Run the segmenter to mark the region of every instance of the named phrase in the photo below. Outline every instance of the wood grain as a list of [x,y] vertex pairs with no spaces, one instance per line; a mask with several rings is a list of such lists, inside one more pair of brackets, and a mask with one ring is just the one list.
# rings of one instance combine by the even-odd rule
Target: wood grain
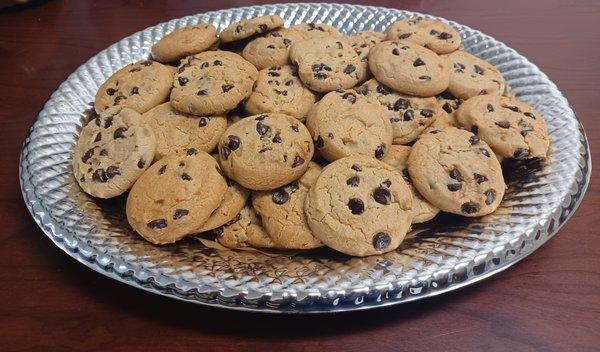
[[[0,9],[0,220],[2,224],[0,254],[0,351],[183,351],[187,350],[228,351],[278,350],[293,351],[329,350],[358,351],[599,351],[600,347],[600,232],[596,226],[600,200],[600,179],[593,177],[586,197],[578,211],[554,239],[514,267],[479,284],[447,295],[411,304],[364,312],[314,316],[281,316],[232,312],[185,304],[140,291],[108,279],[84,267],[55,248],[36,226],[23,204],[18,183],[18,156],[28,129],[53,90],[77,67],[103,48],[136,31],[169,19],[195,13],[249,4],[249,1],[222,0],[218,1],[38,1],[15,9]],[[367,3],[429,13],[445,17],[478,29],[510,45],[538,65],[564,92],[584,125],[592,148],[593,164],[600,162],[600,92],[600,37],[596,28],[600,18],[600,1],[521,0],[497,1],[461,0],[451,1],[406,1],[380,0]]]

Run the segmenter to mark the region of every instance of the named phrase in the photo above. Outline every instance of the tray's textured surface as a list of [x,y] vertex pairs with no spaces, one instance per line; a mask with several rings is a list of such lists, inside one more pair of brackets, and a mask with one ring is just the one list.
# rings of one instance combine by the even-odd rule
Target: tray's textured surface
[[476,282],[512,264],[533,251],[557,232],[579,204],[589,180],[591,169],[588,145],[583,131],[568,103],[552,82],[534,65],[510,48],[479,32],[452,22],[462,35],[464,49],[489,61],[499,68],[518,97],[532,105],[546,117],[551,137],[550,158],[541,165],[533,164],[524,172],[513,171],[505,199],[496,214],[469,221],[456,218],[445,219],[443,226],[416,229],[398,251],[378,257],[348,258],[325,250],[291,256],[284,253],[273,256],[250,252],[219,251],[206,248],[194,240],[164,247],[157,247],[145,242],[129,230],[122,209],[122,200],[98,201],[85,195],[71,176],[71,152],[84,119],[83,113],[98,87],[110,74],[128,63],[147,57],[152,43],[175,28],[199,22],[212,22],[220,29],[241,18],[276,12],[286,19],[286,25],[301,21],[323,21],[333,25],[346,34],[365,29],[384,31],[395,19],[416,15],[410,12],[363,6],[320,4],[291,4],[262,6],[226,10],[187,17],[152,27],[124,39],[95,56],[69,77],[52,96],[40,113],[25,142],[21,158],[21,182],[25,201],[35,220],[56,245],[81,262],[99,272],[134,286],[183,300],[233,308],[277,312],[321,312],[361,309],[408,301],[437,294]]

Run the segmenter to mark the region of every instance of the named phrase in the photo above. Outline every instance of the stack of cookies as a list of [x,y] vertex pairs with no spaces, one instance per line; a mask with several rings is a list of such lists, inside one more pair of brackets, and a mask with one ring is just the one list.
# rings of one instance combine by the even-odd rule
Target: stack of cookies
[[127,193],[126,216],[133,230],[153,244],[168,244],[194,234],[212,235],[221,245],[231,248],[313,249],[324,245],[351,256],[368,256],[392,251],[400,245],[411,225],[431,220],[441,211],[473,218],[492,213],[500,205],[506,188],[500,163],[504,159],[545,158],[550,144],[544,118],[528,105],[508,95],[506,81],[492,64],[460,50],[461,36],[445,22],[420,17],[401,20],[391,25],[386,34],[367,31],[345,36],[327,24],[301,23],[284,29],[284,20],[275,14],[235,22],[219,34],[212,24],[200,24],[179,29],[161,39],[152,48],[152,60],[133,63],[114,73],[98,90],[94,105],[98,115],[83,128],[73,154],[73,174],[83,190],[96,198],[111,198]]

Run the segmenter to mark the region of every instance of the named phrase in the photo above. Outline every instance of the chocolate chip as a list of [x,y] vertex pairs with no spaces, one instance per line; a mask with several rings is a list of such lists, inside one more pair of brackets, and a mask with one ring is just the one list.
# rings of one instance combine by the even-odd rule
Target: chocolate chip
[[376,89],[376,90],[379,94],[386,95],[390,94],[391,93],[391,89],[386,86],[379,84]]
[[350,65],[350,64],[346,66],[343,72],[346,74],[350,74],[356,70],[356,67],[354,65]]
[[475,74],[476,73],[480,75],[483,75],[484,73],[484,69],[479,66],[475,64],[474,67]]
[[510,123],[507,121],[506,121],[502,120],[504,121],[499,121],[495,122],[496,125],[504,129],[508,129],[510,127]]
[[227,92],[234,88],[234,85],[228,84],[224,85],[222,85],[222,90],[223,92]]
[[323,138],[319,135],[315,141],[314,140],[315,147],[319,149],[323,147],[324,146],[324,142]]
[[119,167],[112,165],[106,169],[106,176],[110,179],[111,179],[117,175],[121,175],[121,171]]
[[436,134],[441,132],[441,130],[433,130],[428,133],[432,134]]
[[431,77],[426,75],[422,75],[424,76],[419,76],[419,79],[422,80],[427,80],[427,81],[431,80]]
[[294,168],[303,164],[304,163],[304,159],[298,155],[296,155],[293,162],[292,167],[293,168]]
[[420,113],[423,117],[429,118],[433,117],[433,111],[428,109],[422,109]]
[[147,227],[151,229],[162,229],[167,227],[167,224],[165,219],[155,219],[157,220],[153,220],[147,223]]
[[448,184],[447,187],[449,191],[454,192],[460,190],[462,188],[462,184],[460,183],[454,183],[452,184]]
[[493,106],[491,104],[487,104],[487,111],[489,112],[493,112],[494,110]]
[[350,198],[347,205],[353,215],[361,215],[364,211],[364,204],[362,200],[358,198]]
[[327,137],[330,139],[334,139],[334,134],[330,132],[331,133],[328,133]]
[[102,156],[108,156],[108,151],[105,149],[101,149],[99,154]]
[[255,119],[255,121],[262,121],[267,117],[269,116],[267,114],[263,114],[258,116]]
[[141,62],[142,65],[147,67],[152,65],[153,63],[152,61],[148,60]]
[[193,180],[192,179],[190,175],[186,173],[182,173],[181,176],[182,180],[189,181]]
[[463,213],[470,214],[476,213],[479,209],[479,205],[473,202],[466,202],[461,205],[461,210]]
[[223,146],[220,151],[221,157],[224,161],[227,160],[231,152],[231,151],[227,146]]
[[180,74],[184,72],[187,66],[188,67],[191,65],[187,64],[183,64],[185,65],[181,65],[178,69],[177,72]]
[[452,38],[453,37],[452,34],[445,32],[443,32],[438,35],[439,40],[440,39],[443,40],[447,40]]
[[82,161],[82,162],[86,163],[94,154],[94,149],[92,148],[85,152],[81,159]]
[[97,133],[97,134],[93,142],[99,142],[101,139],[101,133]]
[[386,249],[391,243],[391,237],[387,233],[379,232],[373,236],[372,243],[374,249],[378,251],[381,251]]
[[354,104],[355,103],[357,98],[355,94],[351,93],[346,93],[342,95],[342,98],[348,101],[352,104]]
[[434,29],[433,28],[430,32],[430,35],[439,35],[440,33],[440,32]]
[[115,130],[113,135],[114,139],[123,138],[125,138],[125,133],[128,129],[125,127],[120,127]]
[[289,79],[291,80],[287,80],[284,84],[287,86],[292,86],[294,82],[292,81],[294,80]]
[[109,96],[113,96],[117,91],[116,89],[112,88],[108,88],[106,91],[106,92]]
[[488,179],[485,175],[477,174],[479,173],[475,173],[473,174],[475,181],[479,184],[480,184],[484,182],[488,181]]
[[450,114],[453,110],[449,103],[445,103],[442,107],[446,112]]
[[104,169],[100,168],[100,169],[95,170],[92,175],[92,179],[97,182],[105,183],[108,180]]
[[241,25],[237,25],[235,31],[237,33],[241,33],[243,29],[243,26]]
[[383,145],[378,146],[375,151],[374,154],[375,158],[380,159],[384,156],[385,150],[385,145],[381,144]]
[[425,65],[425,63],[421,58],[417,58],[413,63],[413,66],[416,67],[420,66]]
[[375,201],[379,203],[384,205],[388,205],[391,201],[391,194],[388,188],[379,186],[381,187],[378,187],[374,190],[372,195]]
[[389,179],[385,181],[380,184],[380,186],[389,188],[391,186],[391,182]]
[[203,62],[200,66],[201,69],[207,68],[211,65],[207,62]]
[[186,153],[187,156],[190,156],[195,155],[199,152],[194,148],[189,148]]
[[286,48],[290,46],[292,43],[292,41],[290,39],[286,38],[285,39],[284,37],[283,42],[286,47]]
[[131,88],[130,95],[135,95],[139,94],[139,87],[135,86]]
[[392,54],[396,56],[399,56],[400,54],[399,50],[397,49],[399,48],[395,48],[392,50]]
[[268,126],[264,124],[260,121],[256,123],[256,131],[262,136],[266,134],[270,129],[269,126]]
[[276,48],[275,45],[272,44],[265,46],[269,49],[275,49]]
[[471,126],[471,129],[470,129],[473,134],[477,135],[478,133],[478,126],[476,125]]
[[516,159],[526,159],[529,155],[530,154],[529,150],[521,148],[517,148],[513,154],[513,157]]
[[294,132],[298,133],[299,131],[298,125],[294,125],[296,124],[292,125],[291,124],[291,128]]
[[460,182],[463,182],[464,180],[462,176],[462,175],[459,170],[455,168],[456,169],[452,169],[449,173],[449,176],[453,179],[454,179]]
[[409,38],[412,34],[413,33],[406,33],[399,35],[398,38],[401,39],[405,39]]
[[120,95],[116,97],[115,97],[114,101],[114,105],[119,105],[123,99],[124,100],[128,98],[127,97]]
[[408,169],[407,168],[403,168],[405,169],[402,169],[402,177],[403,177],[405,181],[410,182],[410,178]]
[[528,133],[533,131],[533,129],[526,129],[521,131],[520,130],[520,134],[524,137],[525,137],[529,134]]
[[516,106],[504,106],[504,108],[506,108],[514,112],[520,112],[519,108]]
[[480,148],[479,147],[478,152],[481,154],[487,157],[490,157],[490,155],[489,151],[485,148]]
[[486,95],[487,94],[487,90],[482,90],[477,94],[480,95]]
[[279,133],[276,133],[272,140],[273,143],[281,143],[282,141],[282,139]]
[[266,74],[269,76],[274,77],[279,77],[280,75],[280,73],[272,71],[270,71]]
[[394,111],[396,111],[408,109],[409,105],[410,107],[410,103],[407,99],[401,98],[399,98],[394,102],[393,106],[392,106]]
[[357,176],[353,176],[349,178],[348,178],[346,182],[346,184],[352,187],[358,187],[358,186],[360,183],[360,178]]
[[227,147],[229,151],[234,151],[238,149],[241,143],[240,139],[236,136],[232,135],[230,135],[229,134],[228,139]]
[[213,63],[214,66],[222,66],[222,61],[218,60],[215,60]]
[[181,86],[185,86],[189,81],[189,79],[185,77],[181,76],[179,78],[178,76],[178,81],[180,85]]
[[535,115],[533,113],[529,112],[525,112],[524,115],[533,119],[536,119]]
[[411,109],[409,109],[405,111],[403,115],[403,121],[409,121],[413,120],[414,116],[414,111]]
[[185,209],[176,209],[174,213],[173,218],[175,220],[177,220],[183,217],[188,215],[189,214],[189,210]]
[[480,139],[476,135],[472,135],[469,139],[469,143],[472,145],[479,143]]
[[280,205],[285,203],[289,200],[289,196],[288,192],[283,189],[277,189],[272,195],[272,201],[275,203]]
[[142,158],[141,157],[138,161],[137,165],[140,169],[144,168],[144,167],[146,163],[146,161]]
[[207,95],[208,91],[207,89],[201,89],[203,90],[199,90],[197,93],[198,96],[202,96]]
[[341,42],[339,41],[337,41],[336,44],[338,48],[339,49],[343,49],[343,46]]
[[351,166],[351,170],[352,169],[358,172],[362,171],[362,170],[358,165],[354,164]]
[[314,78],[321,80],[325,79],[329,76],[327,74],[320,72],[314,74]]
[[486,191],[485,190],[484,194],[486,197],[485,202],[487,205],[491,205],[494,202],[495,198],[495,191],[492,189],[490,189]]

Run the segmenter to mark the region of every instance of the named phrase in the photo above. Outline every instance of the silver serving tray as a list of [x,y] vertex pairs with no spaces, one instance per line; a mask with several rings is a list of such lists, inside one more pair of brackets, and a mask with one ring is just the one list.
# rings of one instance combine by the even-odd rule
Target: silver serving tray
[[24,144],[20,161],[20,180],[25,203],[41,229],[58,247],[81,263],[104,275],[138,288],[185,301],[219,307],[251,311],[297,313],[329,312],[367,309],[412,301],[444,293],[479,281],[507,268],[531,253],[554,235],[577,208],[587,187],[591,172],[589,148],[583,129],[566,99],[546,75],[524,57],[502,43],[480,32],[454,22],[448,22],[461,33],[465,50],[487,60],[499,68],[518,97],[536,108],[547,120],[551,139],[550,158],[542,164],[514,165],[508,177],[509,188],[500,207],[494,214],[471,220],[446,215],[413,231],[397,251],[383,255],[364,258],[350,258],[326,249],[292,254],[283,252],[272,255],[255,252],[220,251],[208,248],[193,239],[162,247],[151,245],[132,232],[126,222],[122,199],[99,201],[83,194],[71,174],[71,153],[84,119],[83,111],[87,108],[100,84],[115,71],[129,63],[148,57],[152,43],[176,28],[201,22],[209,22],[222,29],[232,22],[244,18],[274,13],[283,17],[288,25],[302,21],[319,21],[329,23],[347,34],[362,30],[383,31],[397,19],[419,15],[411,12],[377,7],[330,4],[289,4],[238,8],[195,15],[163,23],[134,34],[102,51],[76,70],[53,94],[39,114]]

